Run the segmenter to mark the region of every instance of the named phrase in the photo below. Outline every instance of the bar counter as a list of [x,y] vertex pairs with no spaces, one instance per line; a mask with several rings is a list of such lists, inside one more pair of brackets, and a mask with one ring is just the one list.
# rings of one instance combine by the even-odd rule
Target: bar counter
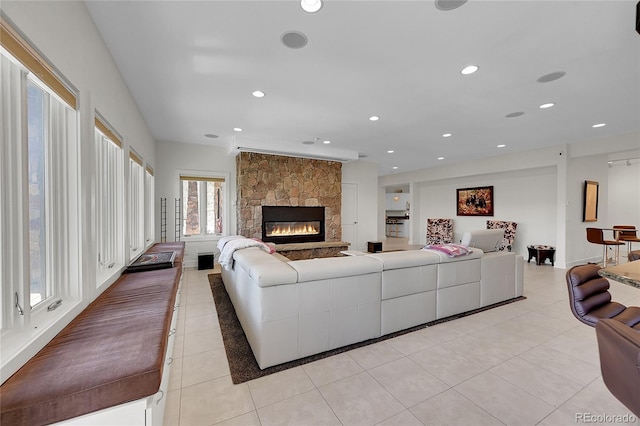
[[604,268],[599,270],[599,275],[637,288],[640,288],[640,260],[630,262],[615,266]]

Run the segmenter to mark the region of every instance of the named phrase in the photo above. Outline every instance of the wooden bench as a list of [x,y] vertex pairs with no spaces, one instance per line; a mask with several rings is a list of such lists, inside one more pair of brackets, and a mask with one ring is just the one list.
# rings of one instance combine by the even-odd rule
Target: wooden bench
[[[174,341],[170,337],[172,324],[176,319],[178,291],[182,273],[181,256],[179,265],[172,268],[123,275],[99,296],[38,353],[0,387],[0,425],[37,425],[54,423],[150,397],[159,393],[162,381],[167,379],[164,369]],[[139,419],[131,419],[131,423],[146,424],[144,408]]]

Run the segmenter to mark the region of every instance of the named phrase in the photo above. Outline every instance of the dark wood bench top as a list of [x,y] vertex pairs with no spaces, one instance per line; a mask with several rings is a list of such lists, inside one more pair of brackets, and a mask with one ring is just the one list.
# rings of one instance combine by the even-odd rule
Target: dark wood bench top
[[0,425],[37,425],[53,423],[153,395],[159,391],[170,326],[182,269],[180,264],[178,267],[123,275],[75,318],[48,344],[0,387]]

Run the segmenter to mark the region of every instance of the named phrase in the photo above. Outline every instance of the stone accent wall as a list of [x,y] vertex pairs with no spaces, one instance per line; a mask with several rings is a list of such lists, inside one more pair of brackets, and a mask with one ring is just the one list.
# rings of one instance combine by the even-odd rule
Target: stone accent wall
[[236,158],[237,184],[237,234],[252,238],[262,238],[262,206],[325,206],[325,241],[341,241],[341,190],[342,164],[338,162],[307,159],[301,158],[242,152]]

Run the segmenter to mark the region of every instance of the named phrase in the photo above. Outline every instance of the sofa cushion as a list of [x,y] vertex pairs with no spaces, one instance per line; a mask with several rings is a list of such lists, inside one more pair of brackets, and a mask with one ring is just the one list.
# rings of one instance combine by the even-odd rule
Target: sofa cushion
[[74,319],[38,353],[0,387],[1,424],[24,425],[49,424],[146,397],[155,394],[160,386],[163,364],[175,300],[182,268],[171,268],[123,275]]
[[480,248],[483,252],[493,252],[498,250],[504,237],[504,230],[500,229],[486,229],[484,230],[477,230],[464,233],[461,244],[470,247]]
[[408,251],[402,251],[379,253],[367,255],[369,257],[378,260],[383,265],[383,269],[386,270],[396,269],[435,264],[439,262],[439,256],[433,252],[418,250],[410,250]]
[[366,274],[371,273],[378,273],[382,271],[382,265],[379,261],[368,256],[348,256],[344,257],[324,258],[298,260],[289,262],[290,266],[297,271],[298,277],[298,282],[304,282]]

